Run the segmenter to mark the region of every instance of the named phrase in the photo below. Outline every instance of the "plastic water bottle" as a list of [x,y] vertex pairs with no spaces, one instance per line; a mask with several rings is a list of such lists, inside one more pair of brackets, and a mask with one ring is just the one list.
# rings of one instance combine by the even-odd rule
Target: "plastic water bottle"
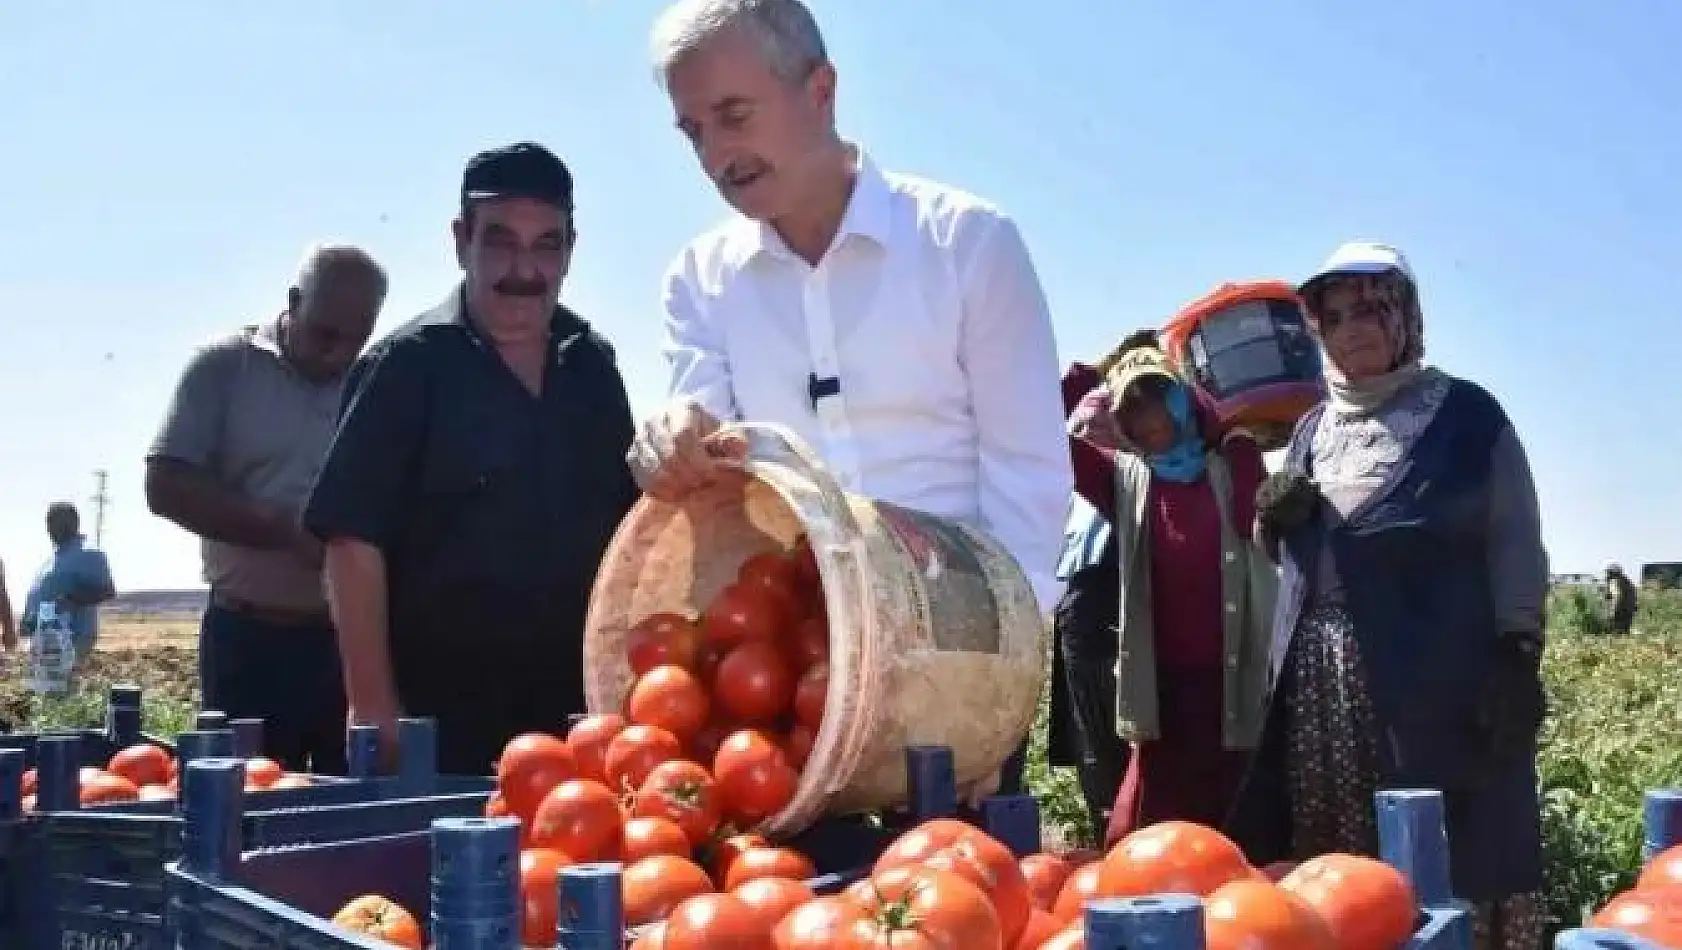
[[68,690],[70,674],[75,658],[74,648],[70,631],[53,604],[44,603],[38,608],[35,628],[31,641],[28,678],[30,691],[43,694],[62,694]]

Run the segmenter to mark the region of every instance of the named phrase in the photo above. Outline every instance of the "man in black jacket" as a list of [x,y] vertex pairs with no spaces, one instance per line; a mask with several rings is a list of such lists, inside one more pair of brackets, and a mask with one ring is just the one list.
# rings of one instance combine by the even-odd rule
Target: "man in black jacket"
[[449,773],[486,773],[508,738],[527,730],[561,731],[567,714],[582,711],[581,631],[594,574],[611,535],[638,493],[625,461],[633,431],[627,396],[609,344],[557,300],[574,245],[572,178],[562,162],[541,145],[523,143],[477,155],[467,166],[454,234],[464,281],[442,304],[392,334],[365,357],[344,405],[340,428],[304,515],[304,525],[325,543],[329,600],[339,636],[351,722],[376,725],[390,741],[399,715],[427,715],[439,720],[439,767]]

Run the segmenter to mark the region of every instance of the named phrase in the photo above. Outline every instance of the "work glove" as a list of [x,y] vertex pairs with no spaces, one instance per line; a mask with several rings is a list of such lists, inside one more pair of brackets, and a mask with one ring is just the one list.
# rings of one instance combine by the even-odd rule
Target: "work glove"
[[1317,486],[1305,475],[1299,472],[1284,471],[1268,475],[1257,488],[1255,499],[1255,541],[1266,557],[1276,563],[1280,562],[1282,539],[1289,533],[1308,522],[1314,515],[1321,497]]
[[1529,754],[1547,713],[1547,702],[1540,669],[1543,646],[1541,640],[1536,634],[1516,632],[1502,633],[1497,639],[1494,659],[1481,687],[1476,710],[1476,724],[1492,760],[1503,764],[1516,756]]

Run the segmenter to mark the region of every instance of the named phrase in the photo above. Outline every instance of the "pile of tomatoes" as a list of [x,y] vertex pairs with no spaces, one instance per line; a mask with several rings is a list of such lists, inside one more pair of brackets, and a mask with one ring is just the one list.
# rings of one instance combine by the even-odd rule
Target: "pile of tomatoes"
[[1626,932],[1666,947],[1682,948],[1682,844],[1659,853],[1646,865],[1633,888],[1614,896],[1591,920],[1592,926]]
[[[179,793],[178,763],[172,754],[161,747],[148,743],[139,743],[117,751],[103,768],[88,766],[79,769],[79,805],[84,806],[138,801],[173,800]],[[278,763],[264,757],[253,757],[246,760],[246,791],[251,792],[309,787],[312,783],[308,776],[284,771]],[[37,809],[38,771],[32,768],[25,771],[22,781],[22,811],[33,812]]]
[[789,766],[797,771],[806,763],[823,717],[828,684],[829,630],[818,567],[804,536],[789,551],[770,550],[751,556],[741,564],[735,580],[719,591],[696,618],[666,611],[643,618],[627,636],[626,660],[636,679],[622,711],[627,721],[673,740],[694,760],[710,764],[726,739],[747,729],[782,750]]
[[[1418,926],[1414,894],[1400,871],[1372,858],[1333,853],[1300,864],[1253,868],[1235,844],[1215,830],[1189,823],[1166,822],[1136,831],[1105,854],[1037,854],[1018,860],[1004,845],[970,823],[948,819],[930,820],[897,837],[862,878],[834,895],[817,896],[808,884],[815,870],[808,859],[750,832],[719,837],[699,847],[679,816],[637,815],[634,801],[616,826],[604,805],[602,819],[549,828],[521,853],[522,941],[527,947],[552,948],[556,941],[556,889],[559,870],[575,860],[617,859],[624,863],[622,886],[627,923],[636,933],[633,950],[1085,950],[1083,907],[1094,898],[1190,893],[1203,898],[1207,950],[1399,950]],[[335,919],[414,950],[420,946],[405,912],[381,898],[367,897]],[[561,798],[578,801],[582,792],[568,792]]]

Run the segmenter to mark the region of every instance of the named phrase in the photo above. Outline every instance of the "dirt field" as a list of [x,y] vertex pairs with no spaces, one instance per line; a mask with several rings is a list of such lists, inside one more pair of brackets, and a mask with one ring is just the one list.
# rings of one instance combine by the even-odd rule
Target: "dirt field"
[[[146,700],[149,720],[156,713],[172,724],[197,706],[196,640],[198,619],[195,615],[165,615],[151,616],[117,615],[103,618],[97,649],[82,676],[76,693],[86,698],[89,710],[102,710],[105,688],[112,684],[140,685]],[[39,720],[43,712],[24,688],[24,657],[20,654],[0,655],[0,728],[15,729]],[[72,708],[63,712],[75,719],[87,718],[78,714],[83,703],[72,701]]]

